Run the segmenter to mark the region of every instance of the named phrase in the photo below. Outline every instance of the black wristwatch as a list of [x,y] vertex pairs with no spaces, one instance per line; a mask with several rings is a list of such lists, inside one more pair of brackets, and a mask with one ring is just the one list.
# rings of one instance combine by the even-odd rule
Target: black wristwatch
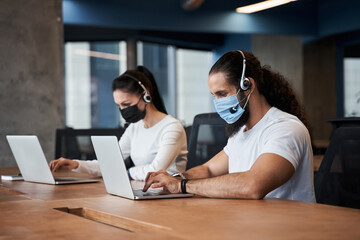
[[186,188],[186,184],[188,181],[188,179],[182,179],[181,182],[181,190],[183,194],[186,194],[187,193]]
[[186,184],[188,181],[188,180],[183,174],[179,172],[180,173],[176,173],[172,175],[175,177],[181,177],[181,191],[183,194],[187,193],[186,190]]

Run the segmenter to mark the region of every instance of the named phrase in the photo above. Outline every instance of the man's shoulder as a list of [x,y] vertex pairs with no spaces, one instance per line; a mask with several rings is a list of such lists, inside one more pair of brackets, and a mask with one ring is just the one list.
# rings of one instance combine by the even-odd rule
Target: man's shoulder
[[297,117],[293,115],[280,110],[276,108],[271,108],[272,112],[266,116],[264,123],[259,131],[261,132],[261,137],[269,136],[294,135],[292,136],[301,135],[305,136],[308,135],[308,131],[306,127]]
[[293,140],[297,139],[298,141],[305,142],[309,139],[309,134],[308,130],[305,126],[299,119],[294,116],[290,114],[284,113],[283,117],[275,118],[264,127],[261,132],[260,136],[263,140],[268,141],[271,139],[293,139]]
[[271,107],[267,115],[272,119],[299,119],[294,115],[289,113],[281,110],[275,107]]
[[274,107],[273,107],[269,110],[269,114],[265,117],[267,117],[266,122],[268,123],[264,125],[268,126],[266,127],[273,126],[298,126],[302,128],[306,126],[296,117],[296,116],[289,113],[283,111]]

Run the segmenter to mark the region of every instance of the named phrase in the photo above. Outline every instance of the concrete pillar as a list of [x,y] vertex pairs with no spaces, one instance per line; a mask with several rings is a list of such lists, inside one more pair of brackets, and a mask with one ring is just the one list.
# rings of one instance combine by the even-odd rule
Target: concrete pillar
[[137,43],[136,39],[128,39],[127,42],[127,69],[135,69],[137,65]]
[[34,134],[38,136],[48,161],[54,157],[55,141],[55,129],[64,126],[64,110],[63,49],[62,0],[0,0],[0,7],[0,124],[0,167],[11,166],[17,166],[6,140],[5,135],[10,134]]

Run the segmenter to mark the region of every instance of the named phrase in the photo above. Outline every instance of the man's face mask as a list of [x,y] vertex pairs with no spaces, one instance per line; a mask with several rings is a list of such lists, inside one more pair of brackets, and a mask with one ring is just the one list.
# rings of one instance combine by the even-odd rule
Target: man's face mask
[[[238,90],[236,94],[218,99],[213,100],[215,108],[217,112],[220,116],[222,118],[229,124],[233,124],[234,123],[241,117],[245,110],[244,110],[247,104],[251,94],[251,91],[249,91],[248,95],[239,102],[237,96],[240,90]],[[245,105],[241,108],[240,103],[244,101],[245,100],[246,100]]]
[[146,113],[146,109],[145,109],[142,111],[140,111],[137,105],[141,99],[140,97],[139,101],[136,104],[123,109],[119,109],[123,118],[124,118],[127,123],[133,123],[137,122],[145,117]]

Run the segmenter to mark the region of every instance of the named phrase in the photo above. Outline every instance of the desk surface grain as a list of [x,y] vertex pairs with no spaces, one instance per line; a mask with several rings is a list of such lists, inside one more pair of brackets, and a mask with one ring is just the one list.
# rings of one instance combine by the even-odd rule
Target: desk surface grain
[[[101,238],[162,239],[360,239],[360,210],[326,205],[284,200],[249,200],[213,199],[198,197],[187,199],[169,199],[134,201],[107,194],[103,182],[97,183],[56,186],[24,182],[17,182],[3,181],[0,193],[4,193],[0,198],[0,239],[26,238],[49,239],[97,239]],[[56,209],[70,209],[87,209],[90,214],[94,211],[107,219],[111,224],[106,224]],[[121,222],[121,227],[115,227],[112,222]],[[10,198],[12,195],[12,199],[1,201],[1,198]]]

